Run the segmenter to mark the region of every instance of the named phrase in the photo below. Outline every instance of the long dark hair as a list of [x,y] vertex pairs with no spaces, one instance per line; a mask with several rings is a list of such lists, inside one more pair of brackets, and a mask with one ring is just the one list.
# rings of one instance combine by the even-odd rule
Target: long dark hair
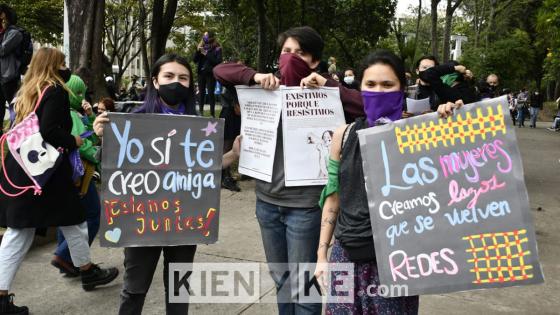
[[5,13],[6,18],[8,21],[8,25],[16,25],[18,20],[17,15],[14,9],[4,4],[0,4],[0,13]]
[[377,50],[366,57],[363,61],[359,69],[358,76],[360,82],[361,82],[365,71],[371,66],[377,64],[382,64],[387,65],[392,68],[394,72],[400,83],[400,89],[403,90],[407,87],[406,81],[405,70],[403,62],[400,58],[390,51],[386,50]]
[[152,66],[150,78],[147,83],[147,88],[144,103],[136,112],[155,113],[163,113],[162,106],[165,106],[160,98],[157,90],[153,84],[153,80],[157,78],[163,65],[170,62],[176,62],[184,66],[188,70],[189,80],[188,95],[184,101],[185,109],[185,114],[196,115],[195,102],[195,95],[193,77],[193,72],[187,59],[176,54],[165,54],[158,59]]

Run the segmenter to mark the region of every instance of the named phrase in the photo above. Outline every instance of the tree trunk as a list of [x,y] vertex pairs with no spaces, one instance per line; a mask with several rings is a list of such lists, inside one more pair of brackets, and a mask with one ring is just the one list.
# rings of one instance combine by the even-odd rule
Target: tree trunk
[[306,5],[305,0],[301,0],[301,15],[300,26],[302,26],[306,25],[305,15],[306,9]]
[[144,5],[144,0],[138,0],[139,4],[139,34],[140,42],[141,56],[143,64],[144,75],[148,80],[150,77],[150,71],[151,65],[148,58],[148,52],[147,45],[148,45],[146,37],[146,9]]
[[438,55],[438,43],[437,28],[438,24],[437,7],[440,0],[431,0],[431,47],[433,57]]
[[91,43],[93,34],[92,27],[94,19],[94,14],[95,2],[86,0],[66,0],[67,2],[69,29],[72,30],[69,35],[70,45],[69,49],[70,53],[70,65],[68,66],[75,70],[89,63],[91,56]]
[[418,45],[418,41],[420,34],[419,35],[420,29],[420,24],[422,16],[422,0],[419,0],[418,9],[417,21],[416,26],[415,34],[414,45],[412,55],[412,63],[414,63],[416,57],[416,53]]
[[450,55],[450,40],[452,24],[453,15],[455,11],[458,7],[461,4],[462,0],[455,0],[455,3],[452,2],[452,0],[447,0],[447,3],[445,21],[444,35],[443,42],[443,56],[442,60],[445,62],[449,61]]
[[488,25],[486,33],[485,44],[485,48],[488,49],[488,47],[489,43],[493,40],[492,35],[494,31],[494,23],[496,15],[497,0],[490,0],[490,9]]
[[266,62],[267,58],[266,53],[266,27],[265,10],[264,3],[260,0],[255,0],[258,21],[257,26],[257,34],[258,38],[257,49],[257,71],[263,73],[266,69]]
[[103,97],[108,96],[108,92],[106,86],[104,76],[104,55],[102,51],[102,46],[104,35],[103,28],[104,30],[105,12],[105,0],[98,0],[96,1],[91,1],[95,3],[95,9],[94,22],[92,26],[92,30],[93,34],[92,38],[91,59],[91,81],[89,82],[89,86],[93,91],[93,101],[97,101]]
[[177,0],[167,0],[167,7],[164,0],[154,0],[152,9],[151,42],[151,62],[152,64],[165,53],[166,42],[171,30],[173,23],[177,7]]
[[93,93],[94,101],[107,94],[104,77],[104,56],[102,50],[104,22],[105,0],[92,1],[84,0],[67,0],[69,27],[72,31],[70,34],[70,67],[76,71],[81,68],[86,70],[81,72],[82,78],[88,87]]

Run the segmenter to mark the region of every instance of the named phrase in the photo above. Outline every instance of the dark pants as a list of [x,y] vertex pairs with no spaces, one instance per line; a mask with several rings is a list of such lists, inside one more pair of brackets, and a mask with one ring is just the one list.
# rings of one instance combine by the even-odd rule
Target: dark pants
[[124,252],[125,256],[124,263],[125,271],[123,289],[121,295],[121,302],[119,315],[131,315],[141,314],[145,298],[148,291],[162,251],[164,258],[164,268],[163,277],[165,289],[166,315],[184,314],[188,314],[188,310],[189,304],[169,303],[168,286],[168,263],[192,263],[196,250],[196,245],[184,245],[182,246],[156,247],[133,247],[125,248]]
[[[98,233],[100,223],[100,215],[101,205],[99,195],[93,181],[91,181],[87,192],[81,200],[82,204],[86,210],[86,219],[88,230],[88,240],[90,246]],[[69,248],[63,234],[59,228],[57,232],[58,245],[54,254],[69,263],[72,263]]]
[[[224,139],[224,141],[223,150],[224,154],[228,152],[232,149],[233,145],[234,139]],[[227,177],[232,177],[231,172],[231,168],[228,166],[227,168],[223,168],[222,171],[222,181]]]
[[[200,114],[203,115],[205,102],[205,95],[209,96],[207,100],[210,105],[210,112],[212,117],[215,117],[215,93],[214,95],[215,89],[216,81],[211,71],[210,73],[200,73],[198,77],[198,81],[199,95],[200,96],[199,103]],[[207,89],[207,94],[205,93]]]
[[[19,87],[19,80],[16,79],[2,84],[0,86],[0,115],[2,123],[5,117],[6,103],[10,103],[13,99]],[[0,135],[4,134],[3,133],[3,124],[0,129]]]

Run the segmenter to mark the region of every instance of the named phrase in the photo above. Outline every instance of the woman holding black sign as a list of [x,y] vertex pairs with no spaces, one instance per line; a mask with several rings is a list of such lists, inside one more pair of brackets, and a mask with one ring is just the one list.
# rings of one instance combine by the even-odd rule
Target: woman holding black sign
[[[323,191],[320,201],[323,210],[320,241],[318,249],[318,263],[355,263],[354,300],[354,304],[328,303],[326,313],[371,314],[416,314],[418,310],[418,297],[385,298],[368,289],[371,284],[379,288],[379,283],[367,197],[365,187],[360,148],[356,131],[402,118],[402,108],[406,83],[405,72],[402,62],[393,53],[386,51],[378,51],[368,56],[358,75],[362,77],[361,84],[362,96],[366,118],[357,118],[354,123],[342,126],[336,130],[332,142],[328,168],[329,178],[328,183]],[[320,284],[325,285],[323,275],[325,271],[324,266],[318,265],[315,274]],[[334,231],[335,239],[330,259],[327,261],[327,251]]]
[[[379,280],[368,203],[363,174],[361,153],[358,139],[357,130],[384,124],[402,118],[404,94],[406,83],[405,71],[401,60],[391,52],[382,50],[371,54],[366,58],[359,73],[361,80],[361,90],[366,118],[357,118],[354,123],[341,126],[336,130],[332,142],[328,170],[329,177],[328,182],[321,195],[320,204],[323,210],[320,239],[318,250],[318,264],[314,275],[320,284],[326,286],[325,279],[326,263],[354,263],[354,303],[327,303],[326,314],[418,314],[419,296],[391,298],[382,297],[386,292],[379,292]],[[461,106],[462,102],[441,104],[438,109],[440,116],[446,117],[452,114],[452,110]],[[327,253],[334,232],[335,239],[329,261]],[[336,279],[332,277],[331,288],[335,288]]]
[[[145,298],[148,291],[161,254],[163,251],[164,261],[163,277],[165,288],[166,314],[188,314],[188,303],[170,303],[168,297],[169,284],[168,269],[169,263],[192,263],[196,250],[196,245],[174,246],[130,247],[124,249],[125,257],[124,261],[125,269],[123,289],[121,295],[121,302],[119,314],[141,314]],[[159,58],[153,65],[151,76],[151,80],[148,85],[146,99],[142,106],[135,113],[156,113],[174,115],[195,115],[195,94],[192,82],[193,74],[188,61],[183,57],[173,54],[168,54]],[[235,142],[232,150],[223,156],[223,168],[228,166],[239,157],[239,137]],[[94,123],[94,130],[98,136],[102,136],[105,123],[109,123],[106,112],[97,117]]]

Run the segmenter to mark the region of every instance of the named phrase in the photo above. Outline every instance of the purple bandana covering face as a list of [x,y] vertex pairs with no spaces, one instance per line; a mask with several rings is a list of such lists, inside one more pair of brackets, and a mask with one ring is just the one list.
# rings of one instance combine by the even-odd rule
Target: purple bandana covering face
[[403,107],[404,92],[400,91],[388,92],[378,92],[362,91],[362,96],[364,105],[364,109],[367,119],[369,127],[376,125],[376,121],[381,118],[385,118],[394,121],[401,119]]

